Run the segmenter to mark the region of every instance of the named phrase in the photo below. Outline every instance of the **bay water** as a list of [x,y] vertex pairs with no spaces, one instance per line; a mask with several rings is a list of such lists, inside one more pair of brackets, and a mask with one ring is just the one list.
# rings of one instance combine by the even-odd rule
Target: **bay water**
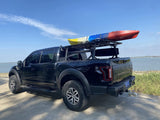
[[160,57],[134,57],[136,58],[131,58],[131,59],[133,66],[133,71],[160,71]]

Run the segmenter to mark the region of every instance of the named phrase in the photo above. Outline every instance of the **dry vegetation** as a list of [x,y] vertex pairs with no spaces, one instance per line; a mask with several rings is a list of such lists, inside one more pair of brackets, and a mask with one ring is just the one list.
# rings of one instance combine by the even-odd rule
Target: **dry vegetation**
[[134,72],[135,78],[136,76],[135,84],[134,86],[129,89],[136,91],[135,92],[147,94],[151,95],[155,95],[160,96],[160,71],[151,71],[149,72]]

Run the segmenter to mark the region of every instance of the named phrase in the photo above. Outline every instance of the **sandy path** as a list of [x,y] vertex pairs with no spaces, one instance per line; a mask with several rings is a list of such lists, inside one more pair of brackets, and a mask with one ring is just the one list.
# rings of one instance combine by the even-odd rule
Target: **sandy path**
[[119,97],[118,98],[106,95],[96,96],[92,96],[90,102],[91,106],[89,108],[82,112],[74,112],[67,109],[64,104],[62,100],[63,99],[57,99],[56,96],[51,98],[52,97],[45,97],[41,95],[30,94],[25,92],[18,94],[15,95],[10,92],[8,88],[8,78],[0,78],[0,120],[86,120],[84,119],[91,120],[132,120],[130,119],[139,120],[160,120],[160,97],[149,96],[145,95],[139,95],[136,97],[125,94]]

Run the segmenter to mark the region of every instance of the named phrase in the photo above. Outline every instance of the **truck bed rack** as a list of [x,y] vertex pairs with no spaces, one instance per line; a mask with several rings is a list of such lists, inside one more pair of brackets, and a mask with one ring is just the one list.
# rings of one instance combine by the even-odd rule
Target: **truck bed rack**
[[[109,49],[107,49],[109,48],[105,49],[105,53],[106,52],[109,50],[111,51],[110,55],[112,56],[113,59],[114,57],[117,58],[117,56],[119,53],[117,48],[116,47],[117,45],[122,44],[121,42],[113,41],[109,41],[103,40],[101,39],[100,41],[94,40],[96,41],[86,43],[84,44],[72,45],[61,47],[61,49],[65,49],[66,53],[65,54],[65,60],[69,59],[67,58],[73,55],[74,54],[80,53],[91,52],[91,56],[88,58],[96,59],[95,54],[96,56],[96,47],[110,46],[113,48]],[[70,55],[67,53],[70,52]],[[111,55],[112,53],[114,55]]]

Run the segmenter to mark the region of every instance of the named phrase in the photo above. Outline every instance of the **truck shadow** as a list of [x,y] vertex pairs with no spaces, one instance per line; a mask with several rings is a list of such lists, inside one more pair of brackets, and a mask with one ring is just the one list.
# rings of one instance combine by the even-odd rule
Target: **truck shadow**
[[[122,101],[118,100],[118,97],[114,97],[109,95],[94,95],[90,97],[89,101],[89,105],[87,106],[85,110],[87,110],[87,108],[93,107],[97,109],[99,109],[100,107],[100,109],[104,108],[104,104],[105,105],[105,109],[114,108],[117,106],[115,105],[121,104]],[[62,99],[62,96],[59,94],[55,92],[55,93],[40,92],[34,91],[27,91],[27,93],[34,95],[38,97],[38,96],[48,98],[53,101],[57,100]],[[63,103],[64,107],[65,107],[65,106]],[[109,104],[106,104],[107,103]]]
[[[117,98],[119,97],[116,97],[108,95],[92,95],[89,99],[89,104],[87,108],[86,109],[90,107],[99,108],[104,107],[105,104],[106,108],[105,109],[113,108],[117,107],[115,106],[122,103],[122,101]],[[60,99],[62,99],[62,96],[59,94],[55,92],[55,93],[42,92],[34,91],[27,91],[27,93],[32,94],[37,96],[46,97],[52,100],[52,101]],[[106,104],[107,103],[109,104]]]
[[106,103],[108,103],[107,106],[107,108],[111,108],[109,107],[113,108],[117,105],[121,103],[123,101],[116,100],[119,98],[108,95],[94,95],[90,97],[90,106],[93,107],[104,107],[104,103],[106,106]]
[[30,90],[25,91],[30,94],[32,94],[38,96],[45,97],[49,98],[53,100],[60,99],[62,98],[61,94],[60,94],[56,92],[52,93],[48,92],[41,92]]

